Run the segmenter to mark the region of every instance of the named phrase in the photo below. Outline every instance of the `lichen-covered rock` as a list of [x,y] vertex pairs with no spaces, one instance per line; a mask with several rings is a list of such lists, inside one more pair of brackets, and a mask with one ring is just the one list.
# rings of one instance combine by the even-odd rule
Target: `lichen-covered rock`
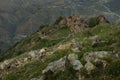
[[71,62],[75,62],[73,61],[78,60],[78,55],[76,54],[69,54],[68,56],[68,60]]
[[72,48],[71,48],[73,52],[77,52],[81,51],[83,46],[76,40],[74,39],[72,39],[72,44],[73,42]]
[[14,69],[18,67],[20,64],[18,64],[17,60],[13,60],[9,62],[9,67],[10,69]]
[[29,54],[29,56],[33,57],[31,58],[36,58],[36,55],[37,51],[31,51],[27,54]]
[[61,50],[70,49],[68,48],[72,47],[72,43],[65,43],[67,44],[59,45],[57,49],[57,50]]
[[101,15],[97,17],[98,22],[99,24],[102,23],[109,23],[109,21],[104,17],[106,16]]
[[3,62],[0,66],[1,71],[2,70],[7,69],[8,65],[4,63]]
[[53,73],[59,71],[64,71],[64,70],[66,66],[67,60],[69,60],[69,63],[72,65],[73,69],[79,71],[83,66],[79,60],[78,59],[78,55],[76,54],[69,54],[67,58],[66,56],[56,61],[52,62],[48,64],[47,68],[46,68],[41,72],[44,74],[48,74]]
[[66,57],[64,57],[56,61],[52,62],[48,64],[47,68],[42,71],[43,74],[48,74],[52,72],[63,71],[65,68],[65,63]]
[[95,67],[91,62],[88,62],[85,64],[85,68],[88,72],[96,68]]
[[18,63],[16,60],[8,60],[4,61],[4,62],[0,64],[0,69],[2,70],[15,69],[17,67],[18,67],[19,64]]
[[75,70],[79,70],[83,67],[82,63],[78,60],[74,60],[76,61],[72,62],[73,68]]
[[[30,51],[28,54],[29,57],[28,58],[30,58],[38,60],[44,57],[45,56],[49,55],[50,52],[49,51],[48,53],[46,48],[43,48],[39,50]],[[30,59],[28,59],[28,60],[29,60]]]
[[0,64],[0,68],[1,70],[5,70],[9,68],[9,63],[10,61],[9,60],[5,60],[4,62]]
[[111,52],[107,51],[97,51],[95,52],[89,52],[84,54],[84,56],[83,56],[85,61],[90,62],[95,62],[101,60],[102,58],[112,56]]
[[97,45],[102,42],[103,42],[98,35],[94,35],[96,36],[90,37],[90,38],[92,42],[92,47],[97,47]]
[[83,66],[79,60],[78,59],[78,55],[76,54],[70,54],[68,57],[68,59],[73,67],[74,70],[80,70]]
[[79,31],[84,30],[87,26],[88,28],[87,22],[80,17],[81,16],[76,15],[72,15],[72,16],[67,17],[63,19],[58,23],[61,25],[66,25],[71,29],[69,30],[73,33],[81,32]]
[[47,49],[46,48],[42,48],[39,52],[40,53],[45,53]]

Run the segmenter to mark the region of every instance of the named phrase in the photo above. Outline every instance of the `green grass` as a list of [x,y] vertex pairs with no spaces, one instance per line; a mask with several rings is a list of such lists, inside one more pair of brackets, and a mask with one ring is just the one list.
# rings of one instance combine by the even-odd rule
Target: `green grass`
[[8,74],[3,76],[3,80],[30,80],[32,78],[37,77],[42,74],[43,73],[41,73],[43,69],[46,69],[44,68],[48,65],[47,64],[51,62],[59,59],[64,56],[69,54],[73,52],[70,50],[65,50],[63,51],[58,51],[54,53],[54,54],[49,56],[45,58],[44,57],[44,62],[40,61],[35,61],[28,63],[24,65],[18,69]]
[[[68,39],[63,38],[66,37],[69,33],[69,29],[65,27],[63,27],[53,32],[48,32],[52,39],[39,39],[38,36],[39,36],[38,34],[34,34],[31,36],[18,43],[14,46],[13,52],[17,52],[14,50],[17,50],[22,49],[24,53],[24,49],[29,50],[39,49],[43,47],[52,47],[60,42],[65,39],[64,43],[65,42],[70,42],[70,40],[75,39],[83,46],[83,49],[79,52],[75,53],[78,54],[80,60],[82,64],[85,64],[86,63],[84,59],[83,58],[84,53],[88,52],[101,51],[113,51],[117,52],[115,54],[120,52],[120,25],[116,25],[110,24],[104,23],[106,24],[101,24],[96,26],[92,28],[89,28],[81,32],[77,33],[73,36],[72,36]],[[48,56],[44,58],[44,63],[41,61],[36,61],[30,62],[24,65],[18,69],[8,74],[3,76],[3,80],[29,80],[32,78],[37,77],[42,75],[41,73],[44,68],[51,62],[59,59],[64,56],[69,55],[67,54],[73,53],[70,48],[69,50],[59,51],[56,52],[52,55]],[[85,77],[85,80],[119,80],[120,78],[119,72],[118,71],[120,67],[119,60],[119,58],[116,62],[116,58],[107,57],[103,59],[110,63],[110,65],[105,68],[99,63],[94,63],[97,67],[95,70],[91,71],[91,74],[87,74],[86,70],[82,69],[84,70],[82,72]],[[54,74],[52,74],[45,79],[47,80],[75,80],[75,74],[71,74],[75,72],[70,66],[64,71],[61,71]],[[98,43],[99,44],[95,47],[92,47],[92,42],[90,38],[97,35],[104,42]],[[48,28],[44,28],[40,31],[48,31],[52,28],[54,31],[54,28],[58,28],[58,26],[48,26]],[[36,43],[32,44],[30,43],[34,42]],[[11,55],[13,56],[12,53]],[[6,56],[8,56],[7,54]]]
[[[53,25],[48,25],[50,26],[46,25],[48,26],[44,27],[39,31],[39,30],[35,33],[27,37],[19,42],[18,42],[13,46],[10,48],[4,53],[0,55],[0,61],[2,61],[6,59],[12,58],[19,55],[23,54],[25,52],[33,50],[40,49],[44,47],[51,47],[55,45],[61,41],[65,38],[66,38],[69,33],[69,31],[67,27],[68,26],[59,27],[61,26]],[[39,32],[48,32],[47,35],[48,36],[52,37],[49,39],[42,39],[38,36],[40,36]],[[53,29],[53,31],[51,32],[48,31],[51,30]],[[57,28],[59,29],[56,29]]]

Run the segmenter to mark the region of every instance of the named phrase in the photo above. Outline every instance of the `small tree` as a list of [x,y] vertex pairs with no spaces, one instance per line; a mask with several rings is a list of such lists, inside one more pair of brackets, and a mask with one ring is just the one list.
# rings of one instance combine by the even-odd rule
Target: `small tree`
[[93,27],[99,24],[99,22],[97,18],[98,17],[92,17],[94,18],[90,18],[88,22],[89,27]]

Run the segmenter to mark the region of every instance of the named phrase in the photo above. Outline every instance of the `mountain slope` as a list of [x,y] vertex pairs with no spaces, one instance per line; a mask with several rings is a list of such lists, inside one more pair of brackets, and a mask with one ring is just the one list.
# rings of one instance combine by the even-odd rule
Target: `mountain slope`
[[[96,0],[88,0],[90,1],[82,0],[62,0],[58,1],[54,0],[43,0],[45,1],[37,0],[33,0],[29,1],[25,0],[1,0],[0,3],[0,27],[4,28],[2,29],[6,31],[7,31],[8,35],[7,33],[9,43],[6,44],[12,44],[18,41],[22,38],[26,37],[26,35],[28,35],[36,31],[40,26],[40,25],[49,23],[53,23],[59,16],[68,16],[74,14],[80,14],[84,17],[86,17],[98,15],[102,14],[104,15],[111,21],[119,22],[120,15],[119,12],[120,6],[116,3],[119,3],[119,0]],[[6,42],[6,40],[4,38],[0,38],[5,44]],[[2,33],[2,32],[0,33],[1,35]]]
[[[43,26],[44,27],[38,30],[38,31],[22,40],[7,51],[6,50],[6,54],[3,54],[0,59],[5,60],[0,63],[0,67],[1,79],[6,80],[59,80],[81,80],[79,79],[86,80],[115,80],[119,80],[120,75],[120,49],[119,51],[120,45],[120,25],[118,24],[114,24],[106,23],[107,21],[102,17],[103,18],[97,17],[92,18],[89,20],[89,25],[86,23],[84,21],[81,17],[77,16],[70,16],[66,18],[61,18],[57,20],[56,24],[49,25]],[[88,25],[88,27],[85,26]]]

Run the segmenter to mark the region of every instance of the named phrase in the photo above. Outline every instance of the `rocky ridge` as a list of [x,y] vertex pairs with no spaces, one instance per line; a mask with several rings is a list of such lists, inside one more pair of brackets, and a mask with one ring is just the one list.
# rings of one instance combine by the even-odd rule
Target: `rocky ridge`
[[[120,1],[118,0],[88,0],[90,1],[84,0],[59,0],[61,1],[51,0],[52,1],[46,0],[43,1],[39,0],[33,0],[29,1],[25,0],[1,0],[0,3],[0,29],[2,28],[3,31],[7,33],[5,33],[6,36],[1,35],[3,32],[1,31],[0,33],[1,37],[0,40],[0,41],[5,42],[1,45],[0,46],[2,50],[4,50],[12,45],[18,41],[29,35],[37,30],[40,26],[41,25],[48,23],[52,23],[60,16],[68,16],[74,14],[79,14],[83,16],[81,17],[85,17],[87,18],[93,16],[97,16],[101,14],[105,15],[109,20],[114,22],[114,21],[119,23],[120,19],[120,7],[119,5]],[[7,43],[6,41],[7,39]]]
[[[73,15],[73,16],[68,17],[64,18],[59,21],[58,20],[58,24],[48,25],[37,31],[37,32],[21,41],[12,47],[10,50],[6,51],[6,55],[2,55],[3,59],[0,64],[0,76],[1,80],[53,80],[82,80],[97,79],[110,80],[112,79],[119,80],[120,66],[119,62],[120,64],[119,41],[120,25],[115,24],[115,25],[108,23],[104,16],[95,17],[92,22],[95,26],[90,27],[89,23],[78,16]],[[98,23],[96,25],[96,19]],[[65,24],[61,24],[65,22]],[[87,25],[87,28],[86,26],[82,25]]]

